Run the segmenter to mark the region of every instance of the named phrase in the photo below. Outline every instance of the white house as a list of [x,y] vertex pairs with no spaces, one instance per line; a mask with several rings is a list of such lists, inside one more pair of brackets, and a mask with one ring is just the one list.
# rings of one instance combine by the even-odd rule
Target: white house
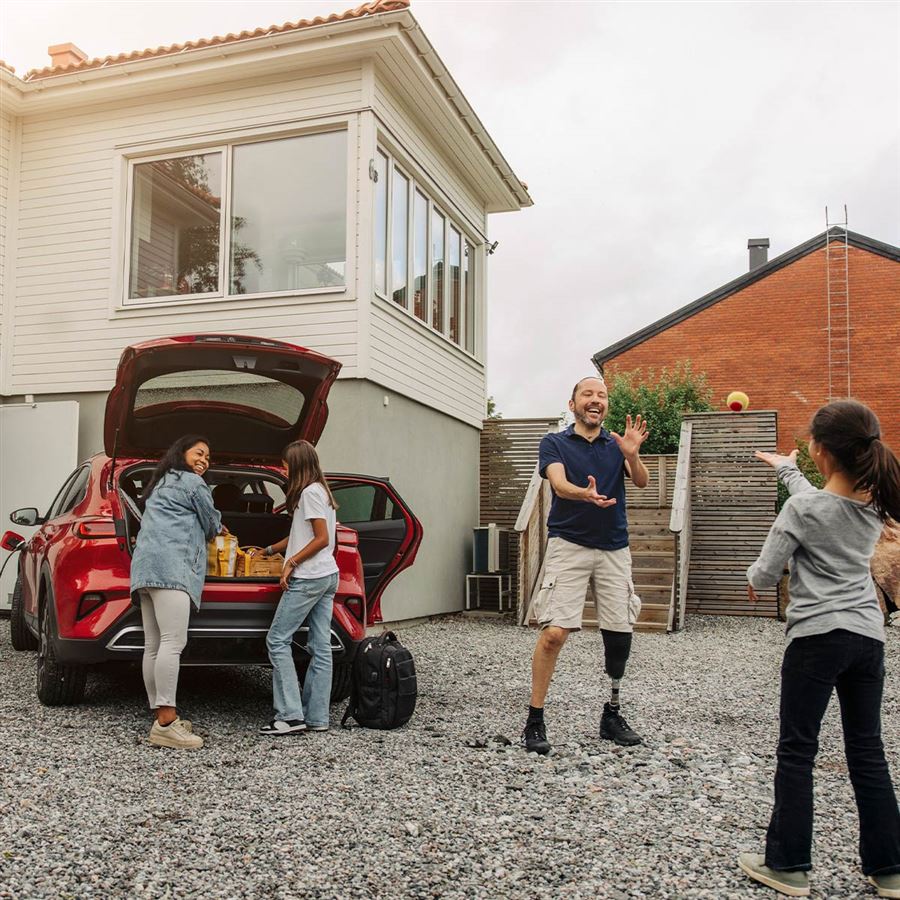
[[416,566],[398,579],[385,598],[385,618],[394,620],[460,609],[472,527],[477,524],[478,438],[485,407],[485,279],[488,214],[530,206],[531,198],[478,119],[408,8],[408,0],[377,0],[344,14],[93,60],[71,44],[50,47],[52,66],[19,76],[0,66],[0,287],[0,404],[67,399],[79,402],[79,457],[101,450],[103,406],[123,347],[155,337],[206,332],[248,334],[291,341],[335,357],[344,367],[329,399],[330,419],[319,447],[326,469],[389,476],[424,524],[425,536]]

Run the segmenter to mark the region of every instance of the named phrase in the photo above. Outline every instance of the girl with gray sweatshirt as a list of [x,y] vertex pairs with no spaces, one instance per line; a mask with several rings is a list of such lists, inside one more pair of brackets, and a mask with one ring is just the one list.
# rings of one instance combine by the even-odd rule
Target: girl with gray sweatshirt
[[828,404],[816,413],[811,426],[810,455],[826,481],[822,491],[813,487],[796,468],[797,450],[786,456],[757,452],[757,457],[772,466],[791,494],[772,527],[757,561],[747,570],[749,597],[756,601],[756,590],[774,586],[790,562],[790,601],[787,611],[787,646],[781,670],[780,731],[775,779],[775,802],[767,834],[765,854],[741,853],[739,867],[750,877],[788,896],[808,896],[813,822],[813,770],[821,722],[833,691],[838,694],[848,768],[859,814],[861,868],[881,897],[900,898],[900,815],[881,740],[881,708],[884,680],[884,621],[868,565],[887,518],[900,519],[900,463],[882,439],[878,419],[865,405],[848,399]]

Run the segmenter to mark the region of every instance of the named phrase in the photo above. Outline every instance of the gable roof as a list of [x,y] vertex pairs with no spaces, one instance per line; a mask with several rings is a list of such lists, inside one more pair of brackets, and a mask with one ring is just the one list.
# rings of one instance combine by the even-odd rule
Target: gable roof
[[[827,231],[820,234],[692,302],[682,307],[594,354],[591,359],[598,368],[615,357],[736,293],[754,283],[789,265],[808,254],[825,247],[827,241],[844,240],[844,229],[839,227],[833,227]],[[848,245],[900,262],[900,248],[876,240],[851,231],[846,231]]]
[[323,16],[243,31],[237,34],[232,33],[175,44],[111,55],[102,58],[86,59],[73,64],[50,66],[28,71],[24,77],[25,82],[128,62],[155,58],[173,54],[181,54],[194,50],[319,26],[377,15],[382,13],[408,9],[411,0],[372,0],[354,9]]

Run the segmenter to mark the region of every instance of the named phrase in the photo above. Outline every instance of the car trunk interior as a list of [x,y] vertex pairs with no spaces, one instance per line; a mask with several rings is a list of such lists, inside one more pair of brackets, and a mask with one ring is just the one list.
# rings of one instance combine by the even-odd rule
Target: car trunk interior
[[[214,502],[222,515],[223,523],[237,539],[240,547],[264,547],[278,542],[289,535],[291,519],[281,508],[284,502],[282,482],[273,474],[246,469],[221,469],[211,468],[205,477],[212,490]],[[119,477],[119,491],[131,501],[124,503],[126,514],[126,530],[129,548],[133,549],[140,525],[135,509],[142,511],[143,505],[139,498],[155,467],[148,465],[132,467]],[[250,581],[277,581],[276,577],[251,576]],[[224,580],[209,575],[207,581]]]
[[[212,490],[214,502],[222,514],[223,521],[242,547],[265,547],[288,537],[292,518],[282,510],[285,500],[283,480],[274,473],[251,468],[232,467],[211,467],[205,477]],[[377,484],[356,482],[352,476],[335,476],[330,485],[338,505],[337,520],[357,532],[359,554],[362,561],[367,599],[372,600],[385,572],[407,536],[407,525],[400,507],[391,500],[385,487]],[[128,546],[132,551],[140,526],[135,510],[142,511],[143,504],[139,499],[155,467],[150,463],[132,466],[119,476],[119,493],[129,499],[124,503]],[[247,579],[221,578],[207,575],[207,581],[236,580],[277,582],[275,577],[252,576]]]

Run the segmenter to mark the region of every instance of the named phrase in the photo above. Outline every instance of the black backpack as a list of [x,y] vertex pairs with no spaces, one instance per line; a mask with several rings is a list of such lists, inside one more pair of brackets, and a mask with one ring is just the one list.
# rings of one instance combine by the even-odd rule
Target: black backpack
[[415,709],[417,694],[417,681],[414,661],[411,652],[400,643],[392,631],[378,636],[366,638],[359,643],[352,667],[350,700],[341,722],[343,727],[351,716],[362,726],[377,729],[394,729],[402,726],[410,720]]

